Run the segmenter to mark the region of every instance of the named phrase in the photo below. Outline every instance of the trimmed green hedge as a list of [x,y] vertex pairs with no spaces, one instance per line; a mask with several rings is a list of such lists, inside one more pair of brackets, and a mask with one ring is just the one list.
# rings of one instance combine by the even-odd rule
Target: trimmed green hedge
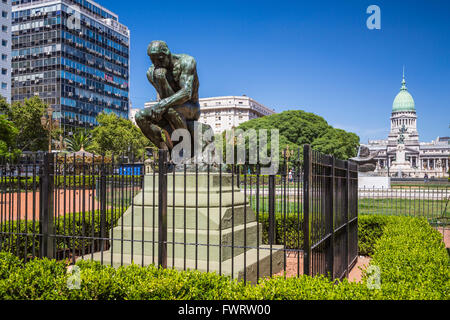
[[387,223],[383,230],[384,234],[375,244],[372,265],[379,267],[381,272],[381,289],[384,298],[393,299],[450,299],[450,262],[448,253],[442,240],[442,235],[430,226],[426,219],[422,219],[402,217],[398,217]]
[[[60,175],[56,176],[54,182],[55,188],[67,188],[71,189],[76,188],[80,188],[91,189],[96,187],[100,177],[97,175],[89,175],[88,170],[85,176],[67,174],[66,176]],[[32,191],[34,188],[37,192],[39,189],[39,184],[40,176],[31,177],[33,176],[23,177],[11,177],[5,176],[0,179],[0,189],[7,190],[11,190],[14,192],[18,190],[23,190]],[[124,184],[125,188],[133,183],[140,186],[142,177],[140,176],[122,176],[116,175],[114,176],[107,176],[107,183],[109,184],[113,178],[117,185]]]
[[305,300],[350,299],[360,300],[368,299],[450,299],[450,279],[449,258],[441,237],[425,220],[406,217],[396,217],[386,222],[382,229],[382,235],[375,241],[371,265],[379,268],[381,272],[381,289],[370,289],[368,284],[371,280],[369,275],[364,274],[362,283],[350,283],[346,280],[335,283],[322,276],[313,278],[308,276],[287,279],[277,277],[261,280],[259,284],[254,286],[235,281],[231,281],[228,277],[194,271],[181,272],[170,269],[157,269],[153,266],[145,267],[133,266],[117,268],[102,266],[97,262],[80,261],[76,264],[80,269],[80,289],[69,290],[67,283],[69,276],[66,263],[46,260],[34,260],[26,264],[10,254],[0,253],[0,299],[57,299],[142,300],[158,299],[169,300],[177,299],[188,300],[241,300],[280,299]]
[[[372,256],[375,243],[383,234],[383,228],[389,223],[395,223],[399,218],[395,216],[361,215],[359,218],[358,232],[359,236],[359,254],[365,256]],[[100,237],[100,213],[96,211],[92,220],[92,213],[86,213],[83,224],[83,216],[80,212],[74,216],[69,214],[64,221],[64,217],[60,217],[55,224],[58,235],[71,236],[79,236]],[[287,216],[285,220],[282,214],[277,214],[275,227],[276,231],[275,244],[285,244],[285,249],[302,249],[303,242],[302,219],[292,215]],[[33,251],[33,245],[37,254],[39,251],[39,242],[37,237],[22,235],[9,235],[3,238],[3,251],[12,252],[24,257],[25,251],[30,255]],[[7,223],[0,227],[0,231],[16,233],[29,234],[38,233],[39,229],[37,222],[34,226],[32,221],[21,221],[19,224],[16,222],[9,224]],[[59,237],[56,244],[58,249],[69,248],[75,247],[75,252],[80,252],[84,248],[85,252],[90,252],[92,244],[92,240],[87,239],[83,240],[72,239]],[[262,225],[262,244],[268,244],[268,235],[269,223],[267,214],[260,214],[259,221]],[[120,212],[117,211],[115,215],[111,218],[111,211],[107,211],[107,232],[116,225]]]
[[387,224],[391,223],[395,223],[399,221],[398,216],[372,215],[360,215],[358,219],[358,237],[359,255],[366,256],[372,256],[374,252],[374,247],[376,242],[380,239],[384,232],[384,228]]
[[[61,216],[54,221],[56,238],[55,238],[56,252],[70,248],[70,251],[90,253],[94,244],[94,251],[100,240],[76,238],[83,237],[101,238],[101,214],[99,210],[92,212],[69,214],[65,217]],[[39,222],[27,221],[6,222],[0,226],[0,232],[6,233],[0,236],[1,251],[10,252],[22,257],[34,255],[39,256]],[[108,235],[110,230],[116,226],[122,210],[116,209],[113,214],[111,210],[106,210],[106,220],[105,231]]]

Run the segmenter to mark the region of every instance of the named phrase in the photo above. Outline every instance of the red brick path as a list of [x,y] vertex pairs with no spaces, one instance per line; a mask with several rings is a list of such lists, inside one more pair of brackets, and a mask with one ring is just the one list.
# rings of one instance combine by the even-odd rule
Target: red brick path
[[[39,218],[39,192],[26,192],[20,193],[8,193],[0,195],[0,217],[2,221],[9,220],[32,220],[34,214],[37,221]],[[85,211],[98,210],[99,208],[99,203],[95,197],[95,191],[91,190],[56,190],[54,206],[55,212],[60,216],[71,213],[78,213],[83,211],[83,206]]]

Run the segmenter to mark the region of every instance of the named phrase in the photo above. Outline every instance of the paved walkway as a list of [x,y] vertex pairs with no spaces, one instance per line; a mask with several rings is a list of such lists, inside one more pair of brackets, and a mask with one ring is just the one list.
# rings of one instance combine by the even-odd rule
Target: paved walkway
[[[33,220],[34,215],[36,220],[39,220],[39,192],[29,192],[27,193],[11,193],[1,194],[0,201],[0,221],[21,220]],[[100,208],[99,203],[95,198],[96,193],[92,190],[57,190],[55,193],[55,211],[59,217],[65,214],[77,213],[82,212],[84,207],[85,211],[97,210]]]

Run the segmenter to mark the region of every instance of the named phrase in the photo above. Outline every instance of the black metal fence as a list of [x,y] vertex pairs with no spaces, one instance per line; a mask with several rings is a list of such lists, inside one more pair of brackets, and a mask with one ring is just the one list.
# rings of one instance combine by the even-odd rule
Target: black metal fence
[[443,183],[430,186],[416,185],[394,185],[390,188],[363,188],[359,189],[359,210],[361,214],[392,215],[408,216],[425,218],[433,225],[442,226],[446,226],[450,225],[450,183],[444,184]]
[[304,210],[305,220],[305,270],[309,270],[309,274],[313,275],[320,274],[332,274],[334,278],[341,278],[348,275],[352,267],[356,264],[358,255],[358,200],[357,196],[358,186],[358,178],[357,165],[351,162],[339,160],[331,156],[324,155],[312,150],[309,146],[305,146],[304,152],[305,166]]
[[357,256],[357,179],[356,168],[353,164],[320,154],[305,146],[302,160],[300,149],[294,160],[283,159],[277,175],[264,175],[258,165],[229,165],[227,172],[211,166],[182,167],[175,171],[164,150],[154,156],[137,159],[133,157],[98,157],[80,154],[66,155],[43,154],[29,155],[19,161],[4,158],[0,165],[0,250],[12,252],[26,260],[36,257],[46,257],[75,262],[81,259],[88,259],[115,266],[132,264],[153,265],[182,270],[192,269],[228,275],[234,278],[255,282],[260,278],[274,275],[297,276],[304,274],[328,274],[334,278],[341,278],[348,274]]

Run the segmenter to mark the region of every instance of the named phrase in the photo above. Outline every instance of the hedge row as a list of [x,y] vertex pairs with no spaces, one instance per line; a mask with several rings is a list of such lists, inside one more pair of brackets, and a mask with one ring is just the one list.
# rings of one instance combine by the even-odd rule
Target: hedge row
[[[383,234],[384,227],[389,223],[394,223],[397,221],[395,216],[371,215],[360,215],[358,221],[358,238],[359,254],[363,256],[372,256],[375,243]],[[285,218],[280,214],[277,214],[275,225],[276,232],[275,239],[276,244],[285,245],[285,249],[303,249],[303,240],[302,219],[292,215]],[[267,214],[261,216],[259,221],[263,226],[263,243],[268,243],[268,235],[269,223]]]
[[279,277],[261,280],[259,284],[254,286],[231,280],[227,277],[215,274],[192,271],[181,272],[170,269],[157,269],[153,266],[145,267],[133,266],[117,268],[102,266],[97,262],[80,261],[76,264],[80,269],[80,289],[70,290],[67,284],[70,279],[66,263],[46,260],[34,260],[26,264],[10,254],[0,253],[0,299],[87,299],[111,300],[116,299],[144,300],[155,299],[171,300],[175,299],[192,300],[229,300],[290,299],[294,300],[335,299],[449,299],[450,280],[449,258],[441,237],[425,220],[406,217],[393,217],[382,228],[383,233],[375,242],[372,264],[381,270],[381,289],[372,289],[367,285],[371,280],[370,275],[365,274],[362,283],[350,283],[346,280],[335,283],[322,276],[313,278],[308,276],[286,279]]
[[430,226],[426,219],[409,218],[405,217],[396,217],[387,223],[383,229],[383,234],[374,246],[373,258],[371,265],[377,266],[381,272],[381,290],[383,298],[394,299],[450,299],[450,263],[449,255],[442,240],[442,235]]
[[[101,214],[98,210],[93,213],[89,212],[85,213],[69,214],[65,217],[61,216],[54,221],[55,234],[59,236],[55,238],[56,252],[69,249],[70,247],[70,251],[89,253],[92,251],[92,246],[97,247],[100,240],[80,238],[82,237],[101,238]],[[37,256],[39,253],[39,222],[27,221],[6,222],[0,226],[0,232],[5,232],[0,237],[0,250],[13,253],[21,257]],[[109,235],[109,230],[116,226],[122,211],[118,209],[116,210],[106,210],[105,231]]]
[[[96,187],[100,177],[97,175],[92,175],[86,174],[85,176],[69,174],[65,176],[59,175],[55,177],[54,184],[55,188],[86,188],[91,189]],[[31,177],[9,177],[5,176],[0,178],[0,189],[5,190],[29,190],[27,191],[38,190],[40,177],[39,176]],[[124,186],[128,186],[132,183],[135,185],[140,185],[141,180],[141,176],[107,176],[107,182],[110,183],[113,181],[117,184],[124,184]]]
[[[15,222],[7,223],[0,227],[0,231],[16,234],[15,235],[7,235],[2,238],[2,243],[3,251],[13,252],[20,256],[34,252],[39,253],[39,241],[38,237],[17,234],[29,234],[38,233],[39,225],[30,221],[22,221],[19,223]],[[100,237],[100,227],[101,219],[100,212],[96,211],[92,217],[92,213],[69,215],[64,219],[62,216],[55,221],[55,228],[58,235],[79,237],[83,236],[94,237]],[[397,218],[391,216],[361,215],[359,218],[359,254],[365,256],[372,256],[375,242],[382,236],[384,227],[390,222],[395,222]],[[291,215],[285,218],[281,214],[277,214],[275,222],[275,244],[284,245],[286,249],[303,249],[303,240],[302,219]],[[59,251],[65,248],[75,248],[75,252],[90,252],[93,241],[89,239],[82,240],[59,237],[56,240],[56,246]],[[262,226],[262,244],[268,244],[269,219],[267,214],[260,214],[259,221]],[[109,209],[106,215],[106,227],[107,233],[113,227],[115,227],[120,216],[120,211],[118,210],[112,215]]]

